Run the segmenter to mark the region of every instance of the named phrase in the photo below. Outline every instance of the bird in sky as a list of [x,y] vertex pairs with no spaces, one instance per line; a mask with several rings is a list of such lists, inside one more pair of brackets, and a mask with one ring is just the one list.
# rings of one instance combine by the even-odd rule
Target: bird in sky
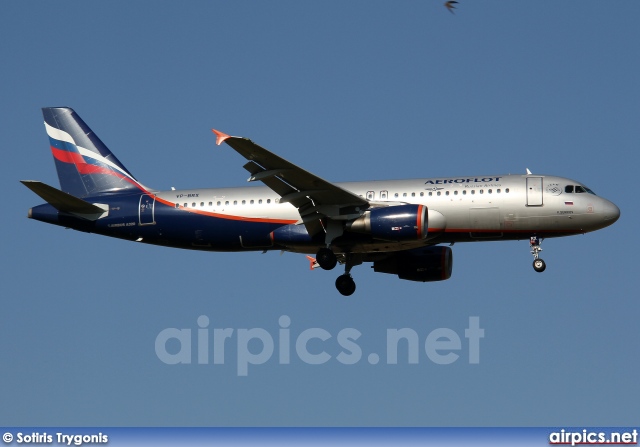
[[454,9],[456,9],[456,6],[455,6],[458,2],[459,1],[455,1],[451,0],[453,1],[446,1],[444,4],[444,5],[452,14],[456,14],[454,12]]

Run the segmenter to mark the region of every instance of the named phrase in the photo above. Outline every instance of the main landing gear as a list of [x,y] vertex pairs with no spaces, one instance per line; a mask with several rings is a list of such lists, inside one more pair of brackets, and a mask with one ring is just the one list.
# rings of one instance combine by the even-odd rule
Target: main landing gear
[[333,251],[329,248],[321,248],[316,255],[316,260],[322,269],[327,270],[332,270],[337,264],[337,258]]
[[[338,291],[345,296],[350,296],[356,291],[356,285],[350,273],[353,266],[358,265],[362,263],[362,256],[349,253],[344,254],[345,273],[339,276],[336,280],[335,284]],[[321,268],[325,270],[331,270],[337,266],[338,258],[330,248],[321,248],[316,255],[316,261]]]
[[534,236],[530,238],[530,246],[532,255],[534,256],[533,267],[536,272],[543,272],[546,268],[546,263],[540,258],[538,253],[542,251],[541,245],[542,239],[537,237],[538,236]]
[[356,285],[353,279],[350,274],[346,273],[337,277],[335,284],[337,289],[343,296],[349,296],[353,294],[356,289]]

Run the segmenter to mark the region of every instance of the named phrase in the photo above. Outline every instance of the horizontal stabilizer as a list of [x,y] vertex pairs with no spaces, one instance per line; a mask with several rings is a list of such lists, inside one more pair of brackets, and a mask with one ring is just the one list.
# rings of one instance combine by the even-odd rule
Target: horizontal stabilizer
[[22,183],[31,190],[59,211],[73,214],[91,220],[96,220],[109,211],[95,204],[90,203],[39,181],[23,180]]

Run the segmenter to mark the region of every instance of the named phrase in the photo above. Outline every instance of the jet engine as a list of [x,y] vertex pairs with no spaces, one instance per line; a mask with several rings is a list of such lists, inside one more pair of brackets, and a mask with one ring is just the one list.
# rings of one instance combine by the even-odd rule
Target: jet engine
[[313,238],[308,233],[304,225],[297,225],[293,224],[280,227],[275,230],[270,234],[271,240],[273,243],[289,247],[299,247],[306,246],[313,243]]
[[381,260],[375,261],[373,267],[375,272],[379,272],[393,274],[397,274],[400,279],[423,282],[446,280],[450,278],[452,273],[453,258],[451,248],[444,246],[433,246],[393,253]]
[[428,225],[428,210],[425,205],[409,204],[372,209],[360,217],[346,224],[346,229],[352,232],[368,234],[377,239],[391,241],[407,241],[424,239],[427,235]]

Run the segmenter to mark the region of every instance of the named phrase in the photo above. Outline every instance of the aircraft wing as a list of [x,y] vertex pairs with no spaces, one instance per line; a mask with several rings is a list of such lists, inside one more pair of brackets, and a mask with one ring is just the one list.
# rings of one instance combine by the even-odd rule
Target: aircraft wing
[[213,129],[217,137],[217,145],[225,142],[246,159],[250,161],[243,166],[251,175],[247,181],[261,181],[280,196],[279,203],[290,203],[297,208],[310,234],[314,234],[320,230],[318,220],[325,217],[336,220],[345,220],[357,217],[370,206],[368,201],[361,197],[319,177],[291,163],[245,138],[229,136]]

